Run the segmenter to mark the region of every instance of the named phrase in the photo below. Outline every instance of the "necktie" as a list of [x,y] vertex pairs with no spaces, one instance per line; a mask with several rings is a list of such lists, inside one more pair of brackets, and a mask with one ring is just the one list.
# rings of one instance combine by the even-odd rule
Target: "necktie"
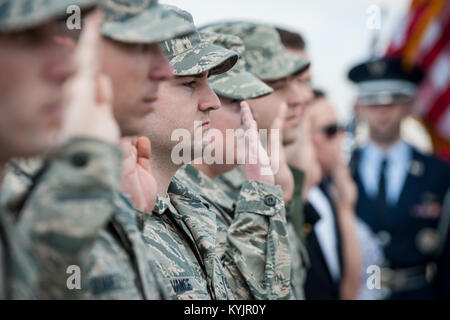
[[381,165],[379,176],[378,190],[377,205],[380,217],[384,217],[386,215],[387,211],[386,190],[386,177],[387,159],[383,158]]

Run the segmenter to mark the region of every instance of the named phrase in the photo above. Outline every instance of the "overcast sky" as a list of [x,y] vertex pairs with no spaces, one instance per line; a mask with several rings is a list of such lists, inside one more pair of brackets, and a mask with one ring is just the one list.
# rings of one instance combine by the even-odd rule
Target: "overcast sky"
[[382,16],[380,33],[382,37],[378,48],[383,49],[399,24],[400,20],[407,11],[410,1],[406,0],[161,0],[161,2],[177,6],[190,12],[198,26],[218,20],[242,18],[270,23],[278,25],[301,32],[307,42],[307,48],[312,62],[313,82],[314,86],[326,90],[342,119],[348,119],[354,99],[354,87],[347,81],[346,74],[352,65],[368,58],[370,53],[370,44],[373,31],[367,26],[367,22],[370,17],[370,7],[375,5],[383,8],[386,14]]

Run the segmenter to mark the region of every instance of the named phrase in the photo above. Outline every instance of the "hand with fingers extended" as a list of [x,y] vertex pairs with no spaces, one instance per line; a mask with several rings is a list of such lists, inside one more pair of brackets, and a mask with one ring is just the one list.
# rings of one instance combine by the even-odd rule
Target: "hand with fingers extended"
[[348,166],[341,155],[332,172],[333,185],[334,185],[333,191],[336,202],[338,207],[349,210],[337,210],[343,212],[353,212],[356,205],[357,200],[358,196],[358,192],[357,187],[351,175],[350,170]]
[[113,143],[118,143],[120,138],[120,130],[116,121],[113,115],[112,104],[113,95],[111,82],[107,76],[100,74],[99,57],[100,35],[100,25],[102,18],[101,13],[97,12],[87,18],[84,29],[78,43],[75,56],[77,67],[77,73],[64,84],[64,99],[65,111],[62,138],[63,142],[74,137],[85,137],[94,138]]
[[311,135],[311,128],[310,113],[306,109],[297,129],[297,139],[293,144],[286,146],[286,151],[287,161],[291,167],[301,170],[305,173],[305,181],[303,193],[305,197],[310,188],[320,183],[322,176],[322,171],[319,163],[317,159]]
[[[284,200],[286,204],[290,203],[294,190],[294,178],[292,173],[289,168],[286,155],[285,150],[283,146],[283,130],[284,120],[286,116],[287,110],[287,105],[283,104],[280,108],[279,112],[276,117],[272,123],[271,127],[271,131],[278,130],[279,134],[279,138],[276,142],[269,139],[267,146],[267,149],[270,155],[272,167],[275,173],[275,184],[280,185],[283,191],[284,196]],[[277,142],[277,145],[274,149],[274,143]]]
[[146,137],[134,137],[130,138],[123,138],[120,143],[121,148],[124,153],[124,160],[122,166],[122,192],[130,196],[132,202],[136,208],[142,211],[152,211],[156,201],[157,191],[157,183],[151,172],[149,160],[151,153],[151,145],[150,140]]
[[256,121],[254,119],[249,104],[245,101],[241,101],[241,127],[245,133],[240,137],[244,139],[245,151],[245,158],[242,165],[246,179],[258,181],[273,185],[274,183],[274,178],[269,159],[266,151],[262,145],[259,135]]

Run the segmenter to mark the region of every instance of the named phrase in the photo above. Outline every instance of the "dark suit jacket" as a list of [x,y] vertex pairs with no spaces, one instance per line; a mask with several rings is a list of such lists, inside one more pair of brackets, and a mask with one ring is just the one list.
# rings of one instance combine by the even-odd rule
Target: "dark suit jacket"
[[[339,293],[340,281],[335,281],[332,277],[328,267],[319,243],[317,237],[316,232],[313,230],[306,238],[306,245],[310,260],[310,267],[308,271],[305,286],[305,296],[307,300],[335,300],[339,299]],[[330,203],[333,212],[337,241],[337,248],[340,266],[342,271],[342,261],[340,235],[337,220],[336,212],[330,197],[327,191],[327,182],[324,181],[319,187],[320,187],[327,197]],[[305,205],[305,221],[313,225],[320,219],[320,216],[308,201]]]

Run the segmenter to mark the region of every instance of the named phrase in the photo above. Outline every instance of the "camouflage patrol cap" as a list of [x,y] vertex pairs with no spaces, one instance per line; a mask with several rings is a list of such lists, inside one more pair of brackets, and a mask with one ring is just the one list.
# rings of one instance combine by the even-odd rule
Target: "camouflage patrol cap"
[[231,69],[237,62],[239,55],[235,52],[216,45],[202,38],[200,34],[195,27],[191,14],[174,6],[164,5],[164,7],[177,15],[195,28],[195,31],[185,36],[177,37],[171,40],[168,40],[161,43],[161,48],[168,58],[174,70],[174,75],[179,76],[188,76],[197,75],[209,71],[209,75],[215,75],[223,73]]
[[[272,93],[273,89],[257,78],[257,77],[246,70],[245,62],[243,58],[240,58],[234,67],[225,73],[224,73],[210,77],[208,81],[212,89],[219,95],[228,98],[241,100],[257,98]],[[236,52],[242,56],[245,50],[242,40],[236,36],[209,32],[207,33],[201,32],[202,38],[210,42]]]
[[278,33],[275,28],[270,25],[237,21],[235,22],[226,22],[216,23],[206,26],[202,30],[205,32],[213,32],[236,35],[241,38],[245,46],[244,58],[247,64],[249,71],[257,76],[262,80],[267,81],[279,80],[291,75],[304,71],[309,67],[309,62],[285,50]]
[[0,31],[8,31],[25,29],[31,27],[33,27],[57,17],[65,15],[69,6],[74,5],[78,6],[82,8],[90,7],[97,4],[99,0],[0,0]]
[[171,12],[164,6],[158,3],[158,0],[104,0],[102,7],[104,14],[104,21],[102,25],[102,35],[121,42],[132,43],[153,43],[162,41],[193,32],[195,27]]

